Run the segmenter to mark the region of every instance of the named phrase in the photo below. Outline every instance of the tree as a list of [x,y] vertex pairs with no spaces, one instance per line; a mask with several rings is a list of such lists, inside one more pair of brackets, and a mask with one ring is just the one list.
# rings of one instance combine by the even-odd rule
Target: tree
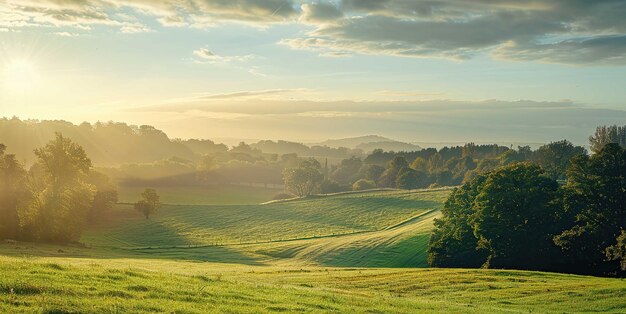
[[566,170],[570,164],[570,160],[575,156],[580,155],[584,155],[587,153],[584,147],[579,146],[575,146],[568,141],[564,140],[562,141],[554,142],[541,146],[533,155],[533,161],[540,165],[552,179],[561,180],[566,178]]
[[405,157],[403,156],[396,156],[388,162],[386,170],[382,173],[379,179],[379,184],[384,187],[390,187],[395,188],[398,175],[400,171],[404,169],[408,169],[409,165]]
[[350,186],[342,185],[335,181],[329,179],[325,179],[320,183],[319,188],[320,193],[325,194],[335,193],[344,191],[349,190]]
[[377,186],[376,185],[374,181],[364,179],[360,179],[354,183],[352,187],[353,191],[359,191],[373,189]]
[[362,170],[363,174],[364,173],[362,177],[363,177],[368,180],[372,181],[376,183],[379,179],[382,174],[385,170],[385,168],[381,166],[377,165],[366,165]]
[[411,164],[411,168],[416,169],[414,170],[425,172],[429,172],[429,164],[427,160],[419,156],[415,158]]
[[609,261],[617,261],[620,265],[620,271],[625,274],[626,270],[626,230],[622,230],[620,235],[617,239],[617,243],[614,245],[606,249],[606,254]]
[[358,172],[361,168],[363,164],[361,159],[353,156],[353,157],[346,159],[342,160],[340,164],[335,171],[332,172],[331,178],[341,184],[351,184],[354,180]]
[[618,239],[626,228],[626,150],[617,144],[608,143],[600,151],[591,156],[579,156],[573,159],[567,173],[568,179],[565,189],[565,209],[571,223],[564,232],[555,237],[556,244],[561,247],[570,259],[576,272],[600,274],[614,274],[619,272],[620,266],[619,260],[614,258],[614,253],[607,257],[607,250],[615,253],[614,249],[608,250],[617,244]]
[[484,183],[487,177],[484,175],[478,175],[474,179],[453,191],[448,199],[444,204],[442,211],[442,217],[435,220],[435,228],[430,239],[428,249],[428,261],[430,266],[437,267],[455,267],[460,268],[479,267],[485,262],[487,255],[485,251],[478,248],[478,241],[473,231],[472,218],[476,211],[474,207],[474,203],[480,189]]
[[111,210],[118,200],[118,193],[116,188],[108,176],[102,173],[91,170],[85,181],[95,187],[96,192],[94,196],[91,208],[87,217],[91,220],[95,220],[101,213]]
[[614,126],[601,126],[597,127],[594,135],[589,138],[591,151],[595,153],[599,152],[606,144],[613,143],[620,145],[622,147],[626,148],[626,125],[622,126],[612,125]]
[[321,172],[321,166],[317,160],[311,158],[303,161],[300,164],[298,168],[289,168],[284,170],[283,177],[286,189],[291,192],[300,197],[304,197],[309,196],[314,193],[324,178]]
[[400,189],[410,189],[425,188],[430,184],[430,180],[429,176],[425,172],[414,170],[411,168],[406,168],[401,171],[397,178],[396,183],[396,187]]
[[148,188],[144,190],[141,195],[142,199],[136,203],[134,205],[135,210],[138,211],[144,215],[147,220],[150,216],[156,213],[161,206],[160,197],[157,193],[155,189]]
[[6,238],[15,239],[19,237],[19,225],[18,206],[25,196],[27,191],[26,178],[26,172],[21,165],[16,159],[14,155],[5,153],[6,147],[0,143],[0,239]]
[[474,233],[478,241],[478,248],[485,249],[488,254],[484,266],[492,268],[508,268],[548,270],[554,268],[554,263],[559,261],[555,257],[559,252],[551,239],[559,232],[558,220],[560,216],[561,208],[558,182],[546,176],[544,171],[538,165],[527,163],[518,163],[501,168],[490,173],[480,188],[474,203],[475,213],[472,218]]
[[31,194],[29,201],[19,208],[20,225],[36,240],[60,242],[75,241],[79,239],[88,214],[93,205],[93,201],[96,190],[91,184],[86,183],[86,179],[91,167],[91,162],[82,147],[57,132],[55,139],[42,148],[35,150],[37,162],[34,168]]

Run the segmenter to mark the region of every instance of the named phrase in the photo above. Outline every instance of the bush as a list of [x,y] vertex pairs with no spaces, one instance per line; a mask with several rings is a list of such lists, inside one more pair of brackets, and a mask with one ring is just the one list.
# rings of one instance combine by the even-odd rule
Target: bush
[[335,181],[327,179],[321,183],[319,188],[319,192],[323,194],[336,193],[345,191],[350,189],[350,187],[348,186],[344,186]]
[[288,192],[280,192],[273,196],[272,200],[281,200],[294,198],[297,197],[293,194]]
[[360,179],[354,183],[352,188],[353,188],[354,191],[358,191],[372,189],[376,187],[376,185],[374,181],[364,179]]

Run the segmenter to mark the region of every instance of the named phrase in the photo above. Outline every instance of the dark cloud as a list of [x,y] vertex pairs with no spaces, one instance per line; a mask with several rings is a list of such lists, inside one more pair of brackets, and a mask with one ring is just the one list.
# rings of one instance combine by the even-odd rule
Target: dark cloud
[[383,0],[379,1],[363,0],[343,0],[340,5],[346,16],[332,23],[322,23],[305,37],[286,39],[281,42],[297,49],[319,50],[323,55],[354,53],[389,55],[413,57],[435,57],[465,59],[479,53],[488,53],[500,58],[522,61],[539,61],[580,65],[615,64],[626,65],[626,44],[623,39],[626,33],[626,1],[620,0],[589,1],[585,0],[500,0]]
[[333,4],[325,3],[314,3],[310,4],[302,4],[302,14],[300,20],[306,23],[324,23],[333,22],[343,17],[343,12],[339,10],[339,8]]

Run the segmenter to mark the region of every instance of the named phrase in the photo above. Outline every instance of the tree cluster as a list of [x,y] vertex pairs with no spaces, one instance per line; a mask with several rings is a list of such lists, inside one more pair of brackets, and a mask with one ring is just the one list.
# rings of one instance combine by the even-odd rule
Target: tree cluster
[[561,187],[551,173],[539,165],[526,162],[516,162],[477,176],[455,190],[444,205],[443,217],[435,222],[436,227],[429,244],[429,263],[436,267],[468,267],[507,268],[554,271],[601,275],[624,276],[626,272],[626,252],[625,248],[626,228],[626,150],[617,144],[611,143],[604,145],[601,150],[591,156],[583,154],[573,157],[567,168],[567,183]]

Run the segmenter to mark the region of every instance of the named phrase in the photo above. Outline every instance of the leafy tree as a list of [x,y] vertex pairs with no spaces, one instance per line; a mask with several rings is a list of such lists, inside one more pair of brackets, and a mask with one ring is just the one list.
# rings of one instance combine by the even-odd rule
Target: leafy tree
[[570,164],[570,160],[575,156],[580,155],[586,155],[586,149],[580,146],[575,146],[568,141],[564,140],[562,141],[554,142],[541,146],[533,155],[533,161],[540,165],[552,179],[558,180],[559,179],[566,179],[566,170]]
[[16,239],[19,235],[19,226],[18,205],[26,195],[27,190],[26,179],[26,172],[21,165],[16,159],[14,155],[5,153],[6,147],[0,143],[0,239],[7,238]]
[[396,184],[397,178],[400,172],[401,171],[409,167],[407,160],[404,156],[396,156],[390,161],[389,161],[386,169],[381,175],[379,179],[379,184],[384,187],[390,187],[395,188]]
[[349,190],[349,188],[351,187],[342,185],[335,181],[328,179],[321,181],[319,188],[320,192],[320,193],[324,194],[335,193],[344,191]]
[[134,205],[135,210],[138,211],[144,215],[147,220],[150,216],[156,213],[161,206],[160,197],[157,193],[155,189],[148,188],[144,190],[141,195],[142,199],[136,203]]
[[342,184],[351,184],[354,180],[355,176],[357,175],[363,164],[361,159],[353,156],[353,157],[346,159],[342,160],[336,170],[332,172],[331,177],[334,180]]
[[599,152],[606,144],[613,143],[617,144],[623,147],[626,147],[626,125],[622,126],[612,125],[614,126],[601,126],[597,127],[595,134],[589,138],[591,150],[595,153]]
[[376,186],[375,182],[371,180],[361,179],[360,179],[353,184],[352,189],[355,191],[360,191],[365,190],[374,189]]
[[385,170],[385,168],[381,166],[377,165],[367,165],[362,169],[363,175],[363,177],[368,180],[375,182],[377,182]]
[[474,203],[479,191],[486,179],[486,175],[478,175],[474,179],[453,191],[442,209],[442,217],[435,220],[435,228],[429,241],[428,254],[428,261],[431,266],[436,267],[456,267],[461,268],[474,267],[479,267],[485,262],[487,255],[484,250],[478,249],[478,241],[473,232],[472,218],[476,211],[474,207]]
[[55,139],[42,148],[35,150],[37,158],[37,163],[35,175],[41,176],[35,179],[29,202],[19,209],[20,223],[34,239],[38,240],[59,242],[74,241],[79,239],[87,216],[92,208],[95,192],[95,187],[85,182],[90,171],[91,162],[82,147],[57,132]]
[[524,156],[514,150],[509,150],[498,156],[498,159],[501,165],[507,165],[518,162],[522,162],[525,161]]
[[429,164],[427,160],[423,158],[418,156],[413,161],[410,166],[413,169],[424,172],[428,173],[429,171]]
[[622,230],[620,235],[617,239],[617,243],[611,247],[607,248],[606,253],[608,261],[615,261],[619,262],[620,266],[620,271],[625,274],[626,270],[626,231]]
[[556,261],[555,257],[558,251],[552,240],[553,236],[559,231],[558,221],[561,208],[558,183],[546,176],[544,171],[538,165],[523,163],[518,163],[498,169],[489,174],[480,188],[474,204],[476,211],[472,220],[475,235],[478,240],[478,248],[485,249],[488,255],[484,266],[494,268],[545,269],[551,269]]
[[397,188],[402,189],[409,189],[426,188],[430,183],[429,175],[424,172],[415,170],[411,168],[406,168],[401,171],[397,178],[396,183]]
[[[562,248],[574,264],[574,271],[601,274],[613,274],[619,271],[619,260],[606,261],[608,248],[616,245],[622,233],[626,228],[626,149],[622,148],[617,144],[611,143],[606,145],[597,153],[589,157],[582,155],[574,158],[568,171],[568,179],[565,189],[565,209],[571,220],[571,225],[554,239],[556,244]],[[615,248],[610,250],[615,253]],[[615,257],[612,253],[610,258]]]
[[321,166],[317,160],[311,158],[301,162],[298,168],[294,168],[286,169],[283,174],[283,177],[286,189],[298,196],[305,197],[313,194],[323,180],[323,175],[321,172]]

